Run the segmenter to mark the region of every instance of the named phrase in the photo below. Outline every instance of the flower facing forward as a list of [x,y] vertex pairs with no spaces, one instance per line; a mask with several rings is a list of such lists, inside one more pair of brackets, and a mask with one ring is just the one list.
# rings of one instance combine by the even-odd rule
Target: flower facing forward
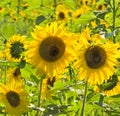
[[59,22],[60,21],[64,22],[69,20],[70,16],[69,16],[71,11],[67,9],[65,5],[59,4],[61,5],[57,5],[56,10],[56,18]]
[[27,53],[26,51],[27,61],[29,62],[35,66],[38,70],[39,72],[39,69],[43,69],[50,77],[52,77],[58,74],[63,73],[65,67],[69,64],[73,57],[74,51],[73,53],[74,47],[74,37],[70,32],[66,32],[65,28],[63,24],[59,25],[55,22],[54,22],[49,25],[49,24],[46,26],[45,27],[37,26],[35,30],[34,28],[34,32],[32,32],[32,35],[35,40],[31,41],[31,44],[27,47],[28,49]]
[[21,114],[28,111],[28,106],[27,95],[24,89],[23,88],[22,84],[19,82],[17,82],[13,80],[13,81],[10,82],[12,83],[7,83],[6,85],[0,84],[1,101],[5,104],[5,112],[13,116],[13,115],[18,116],[16,115],[21,116]]
[[5,55],[6,53],[6,59],[9,60],[19,62],[22,57],[22,53],[24,52],[25,48],[24,48],[26,44],[25,37],[23,36],[18,35],[14,35],[10,38],[9,39],[6,44]]
[[119,65],[118,64],[118,62],[117,58],[118,58],[120,53],[118,49],[119,47],[119,45],[112,42],[104,39],[99,36],[92,36],[92,37],[88,34],[83,33],[80,37],[79,46],[81,46],[78,52],[78,57],[76,65],[78,67],[80,67],[79,78],[79,79],[87,81],[92,85],[94,84],[98,84],[98,85],[104,82],[104,81],[106,82],[108,80],[115,70],[115,66]]

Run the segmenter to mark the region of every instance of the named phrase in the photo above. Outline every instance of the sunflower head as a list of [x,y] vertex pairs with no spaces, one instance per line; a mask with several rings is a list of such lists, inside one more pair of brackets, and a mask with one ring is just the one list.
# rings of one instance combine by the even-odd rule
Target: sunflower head
[[10,80],[21,81],[21,73],[20,68],[16,67],[14,68],[9,68],[7,71],[7,76],[6,74],[7,78],[7,80],[8,82],[12,81]]
[[90,7],[86,5],[83,5],[79,8],[78,8],[73,12],[72,17],[73,21],[77,20],[76,19],[80,18],[82,14],[83,14],[90,10]]
[[107,81],[113,73],[115,70],[115,66],[118,66],[118,62],[117,58],[119,58],[118,54],[120,53],[119,49],[119,45],[112,42],[108,40],[101,38],[97,35],[92,35],[92,36],[88,34],[84,35],[86,33],[82,33],[84,34],[81,34],[79,44],[80,47],[78,52],[77,53],[78,58],[76,64],[77,67],[80,67],[79,78],[80,79],[87,81],[92,85],[97,84],[99,85],[100,84]]
[[107,8],[107,4],[103,3],[99,3],[97,4],[96,5],[96,10],[101,11],[101,10],[105,10]]
[[69,20],[70,15],[69,17],[69,15],[71,11],[72,10],[70,10],[65,7],[66,6],[61,4],[57,6],[56,9],[56,19],[59,21],[63,21],[64,22],[68,20]]
[[6,55],[6,59],[14,61],[20,61],[20,60],[22,56],[22,54],[24,51],[25,50],[24,47],[26,43],[25,41],[25,37],[19,35],[15,35],[10,38],[9,39],[6,44],[6,48],[5,51]]
[[74,35],[71,33],[65,30],[65,28],[63,24],[59,25],[55,22],[54,22],[44,27],[38,26],[34,31],[32,34],[33,38],[35,38],[36,39],[31,42],[33,44],[28,45],[28,50],[26,53],[27,59],[28,59],[27,61],[33,64],[36,68],[41,69],[42,69],[51,77],[52,77],[58,74],[63,73],[64,69],[72,59],[72,56],[74,56],[74,51],[73,53],[74,47]]
[[6,113],[10,114],[11,115],[20,115],[24,112],[27,112],[28,110],[28,104],[27,95],[24,89],[23,88],[23,84],[21,82],[17,82],[13,80],[12,81],[6,84],[7,85],[0,84],[1,98],[2,101],[5,105],[5,109]]

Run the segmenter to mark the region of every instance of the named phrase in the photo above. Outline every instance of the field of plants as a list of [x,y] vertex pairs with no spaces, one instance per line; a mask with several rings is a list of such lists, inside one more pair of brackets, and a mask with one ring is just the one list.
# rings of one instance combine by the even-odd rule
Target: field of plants
[[120,1],[118,0],[0,0],[0,116],[120,116]]

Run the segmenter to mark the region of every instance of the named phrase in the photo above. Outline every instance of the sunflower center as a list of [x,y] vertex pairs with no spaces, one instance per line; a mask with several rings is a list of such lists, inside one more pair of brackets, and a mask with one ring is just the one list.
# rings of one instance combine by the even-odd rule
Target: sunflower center
[[20,58],[20,54],[24,51],[23,45],[24,47],[23,43],[17,42],[15,42],[11,44],[10,53],[12,56],[12,57],[20,59],[18,58]]
[[94,69],[99,68],[104,65],[104,64],[106,60],[106,54],[104,49],[98,46],[92,46],[88,48],[85,53],[85,59],[88,66],[89,67]]
[[55,81],[56,81],[55,77],[53,77],[51,81],[49,77],[47,80],[47,83],[48,87],[47,85],[48,89],[50,89],[49,86],[52,87],[53,87]]
[[6,95],[7,99],[11,106],[16,107],[20,104],[20,98],[18,94],[19,93],[17,93],[13,91],[9,91]]
[[42,58],[46,61],[48,62],[52,62],[56,61],[62,57],[65,51],[65,45],[63,41],[62,42],[61,38],[55,37],[51,37],[53,36],[49,37],[43,40],[40,45],[39,49],[39,53]]
[[65,17],[64,13],[62,12],[60,12],[59,15],[60,19],[64,19]]
[[98,10],[102,10],[103,6],[101,5],[99,5],[98,8]]

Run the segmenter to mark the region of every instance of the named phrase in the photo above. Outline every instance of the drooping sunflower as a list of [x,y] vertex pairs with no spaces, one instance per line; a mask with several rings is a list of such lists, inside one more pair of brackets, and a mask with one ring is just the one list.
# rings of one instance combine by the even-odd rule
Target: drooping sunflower
[[27,94],[24,89],[23,86],[23,84],[19,82],[17,82],[13,80],[14,81],[10,81],[12,82],[5,84],[7,85],[0,84],[0,92],[1,102],[3,102],[5,106],[5,112],[11,115],[20,116],[21,116],[21,114],[28,111],[28,105]]
[[120,76],[114,75],[113,74],[109,80],[108,79],[106,83],[102,83],[101,85],[95,86],[94,90],[96,91],[94,92],[102,92],[104,95],[111,96],[120,94]]
[[9,39],[6,44],[5,55],[6,55],[6,59],[9,60],[17,62],[19,62],[22,57],[22,55],[25,49],[24,47],[26,44],[25,37],[23,36],[18,35],[14,35],[10,38]]
[[80,18],[81,15],[90,10],[90,7],[86,5],[83,5],[79,8],[78,8],[73,12],[72,17],[73,21],[74,21],[79,18]]
[[14,68],[8,68],[6,76],[7,76],[7,81],[9,82],[13,80],[18,81],[20,82],[21,80],[21,73],[20,68],[16,67]]
[[42,86],[42,99],[50,98],[51,96],[52,90],[51,92],[51,87],[53,87],[55,82],[57,81],[57,79],[54,75],[54,77],[50,78],[52,77],[48,78],[50,77],[43,79]]
[[69,20],[70,16],[69,16],[71,11],[64,6],[66,5],[61,4],[59,5],[57,5],[56,10],[56,19],[59,21],[63,21],[64,22],[68,20]]
[[[113,73],[115,70],[115,66],[119,65],[118,64],[118,62],[117,58],[119,58],[120,51],[118,50],[119,46],[119,45],[117,42],[116,44],[108,40],[106,40],[98,36],[89,36],[87,37],[87,35],[81,34],[80,39],[79,46],[81,46],[78,52],[78,58],[76,64],[77,67],[80,67],[79,78],[79,79],[87,81],[92,85],[97,84],[99,85],[100,84],[107,81]],[[91,41],[89,41],[86,39],[88,38],[91,37]],[[81,43],[82,39],[84,41]]]
[[57,74],[63,73],[64,71],[64,69],[70,62],[74,57],[74,34],[71,33],[67,31],[66,30],[63,24],[58,25],[57,22],[52,22],[51,24],[44,27],[40,26],[37,26],[36,29],[35,28],[33,33],[32,31],[32,35],[35,40],[31,41],[27,48],[28,48],[27,52],[26,53],[27,57],[27,61],[35,66],[38,70],[39,73],[39,69],[43,69],[50,77],[57,76]]

